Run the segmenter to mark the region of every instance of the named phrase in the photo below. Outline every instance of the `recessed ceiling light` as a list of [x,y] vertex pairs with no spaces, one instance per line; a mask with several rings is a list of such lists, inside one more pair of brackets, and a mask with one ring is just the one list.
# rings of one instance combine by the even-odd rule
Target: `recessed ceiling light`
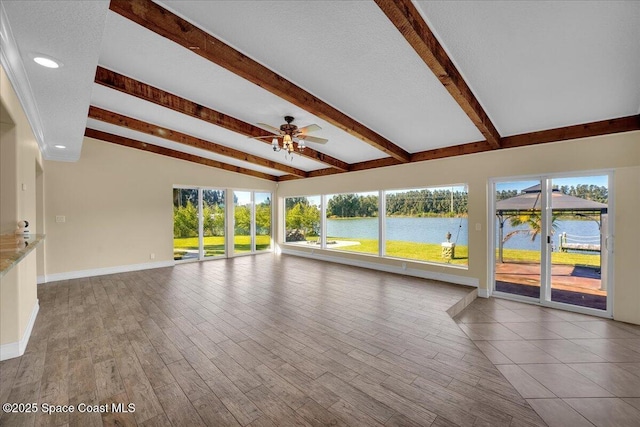
[[54,145],[55,148],[62,149],[66,149],[66,146],[64,145]]
[[33,59],[36,63],[44,67],[49,68],[55,69],[60,67],[60,63],[48,57],[42,56],[35,56]]

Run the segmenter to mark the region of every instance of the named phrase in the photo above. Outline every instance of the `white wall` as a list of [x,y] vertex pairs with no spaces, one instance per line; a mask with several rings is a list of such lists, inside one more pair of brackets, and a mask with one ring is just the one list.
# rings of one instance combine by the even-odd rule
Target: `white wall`
[[[488,215],[488,182],[490,178],[594,170],[614,170],[615,216],[614,317],[619,320],[640,324],[640,282],[638,278],[640,227],[637,220],[640,209],[640,132],[628,133],[481,153],[457,157],[303,180],[282,182],[278,189],[278,217],[283,218],[283,197],[419,187],[463,183],[469,183],[469,265],[467,270],[441,265],[407,262],[410,268],[436,275],[453,275],[468,279],[478,279],[481,290],[487,290],[489,261],[487,225],[489,220],[493,220],[493,215]],[[382,266],[400,267],[403,261],[376,258],[350,253],[323,251],[315,249],[315,253],[377,263]],[[278,223],[277,239],[282,246],[282,224]],[[475,231],[475,224],[481,224],[481,231]]]

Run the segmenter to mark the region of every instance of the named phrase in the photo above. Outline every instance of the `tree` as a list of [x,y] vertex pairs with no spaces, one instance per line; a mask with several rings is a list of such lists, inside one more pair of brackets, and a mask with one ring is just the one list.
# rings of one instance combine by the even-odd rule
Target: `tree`
[[316,236],[318,232],[320,224],[320,210],[315,206],[310,206],[306,198],[304,198],[304,201],[296,204],[286,210],[285,219],[286,229],[287,231],[296,229],[301,230],[305,236]]
[[307,198],[305,197],[293,197],[289,198],[285,198],[285,209],[288,209],[287,210],[292,208],[296,205],[301,204],[307,206],[309,206],[309,202]]
[[224,236],[225,234],[224,226],[225,222],[225,209],[223,204],[216,204],[214,205],[206,203],[203,206],[203,227],[205,236]]
[[269,235],[271,228],[271,203],[268,197],[265,202],[256,205],[256,235]]
[[197,236],[198,230],[198,212],[196,206],[190,201],[188,201],[185,206],[174,207],[174,238],[180,238],[193,237]]
[[[536,237],[542,232],[542,222],[540,212],[530,212],[532,213],[523,214],[509,218],[510,226],[516,227],[525,224],[530,228],[526,229],[520,229],[514,230],[509,233],[503,238],[503,242],[505,242],[515,235],[520,234],[525,234],[531,236],[531,241],[535,241]],[[551,233],[553,234],[555,229],[557,228],[556,220],[558,219],[558,214],[552,213],[552,226]]]
[[251,210],[249,205],[236,205],[234,212],[234,231],[236,235],[249,235],[251,231]]

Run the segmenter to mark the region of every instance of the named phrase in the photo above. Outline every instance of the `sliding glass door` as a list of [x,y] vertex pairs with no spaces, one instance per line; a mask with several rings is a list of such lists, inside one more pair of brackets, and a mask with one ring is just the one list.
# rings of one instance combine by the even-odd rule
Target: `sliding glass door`
[[254,226],[252,205],[253,207],[252,192],[248,191],[233,191],[234,205],[234,254],[252,252],[254,243],[252,237],[254,234],[252,230]]
[[225,256],[226,252],[225,231],[225,190],[202,189],[202,209],[203,239],[204,248],[203,257],[206,258]]
[[[259,252],[272,250],[272,194],[268,192],[238,191],[219,189],[184,187],[175,187],[173,191],[173,248],[175,261],[193,261]],[[227,211],[226,194],[233,197],[232,211]]]
[[542,225],[540,180],[526,180],[499,182],[495,184],[495,226],[496,230],[495,243],[495,291],[532,298],[539,299],[541,294],[542,256],[542,243],[544,236],[541,232]]
[[272,249],[272,210],[271,193],[263,192],[255,192],[254,196],[255,200],[255,251],[268,251]]
[[272,246],[272,204],[271,202],[272,194],[268,192],[238,191],[233,191],[234,203],[234,225],[233,229],[234,233],[234,254],[244,254],[271,250]]
[[174,260],[179,261],[201,260],[214,257],[225,256],[225,191],[217,189],[187,188],[173,188],[174,212]]
[[200,259],[199,203],[199,190],[196,188],[173,188],[174,226],[174,258],[176,261]]
[[493,181],[495,226],[494,241],[494,293],[538,302],[544,305],[567,308],[594,313],[611,314],[611,308],[607,287],[607,276],[611,253],[608,243],[612,225],[609,221],[609,174],[593,174],[581,176],[542,177],[538,179]]
[[553,251],[551,255],[551,288],[550,301],[603,310],[607,310],[607,297],[606,280],[603,280],[603,271],[607,270],[608,253],[606,246],[608,223],[608,176],[594,176],[559,178],[550,180],[552,195],[550,203],[551,211],[551,224]]

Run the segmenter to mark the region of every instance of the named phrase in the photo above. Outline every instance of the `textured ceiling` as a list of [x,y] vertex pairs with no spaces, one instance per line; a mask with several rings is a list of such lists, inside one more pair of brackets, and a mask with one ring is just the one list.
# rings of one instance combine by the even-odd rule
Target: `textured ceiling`
[[[78,160],[85,127],[272,175],[275,179],[289,173],[268,163],[275,162],[304,171],[320,173],[329,166],[324,162],[296,155],[293,161],[273,151],[269,145],[210,122],[189,116],[92,81],[99,66],[213,110],[251,126],[262,122],[278,127],[286,114],[295,117],[298,126],[316,123],[323,129],[312,135],[328,139],[327,145],[307,144],[315,150],[347,164],[380,166],[397,162],[386,152],[360,138],[353,126],[366,128],[411,155],[485,140],[478,123],[434,74],[387,13],[373,1],[164,1],[155,3],[182,18],[344,114],[345,121],[336,123],[316,112],[316,106],[284,99],[265,86],[260,86],[109,9],[109,1],[2,1],[2,62],[24,106],[46,159]],[[543,2],[533,1],[451,2],[414,1],[417,19],[426,23],[476,98],[470,103],[481,107],[501,137],[640,114],[640,1]],[[86,118],[90,105],[263,158],[262,166],[243,159],[188,146],[119,125]],[[34,53],[46,54],[64,62],[59,70],[46,70],[32,63]],[[67,145],[66,151],[52,148],[57,144]]]
[[513,2],[503,1],[471,2],[440,2],[418,1],[418,8],[439,37],[467,81],[488,112],[498,130],[504,136],[636,114],[640,107],[640,1],[571,1]]

